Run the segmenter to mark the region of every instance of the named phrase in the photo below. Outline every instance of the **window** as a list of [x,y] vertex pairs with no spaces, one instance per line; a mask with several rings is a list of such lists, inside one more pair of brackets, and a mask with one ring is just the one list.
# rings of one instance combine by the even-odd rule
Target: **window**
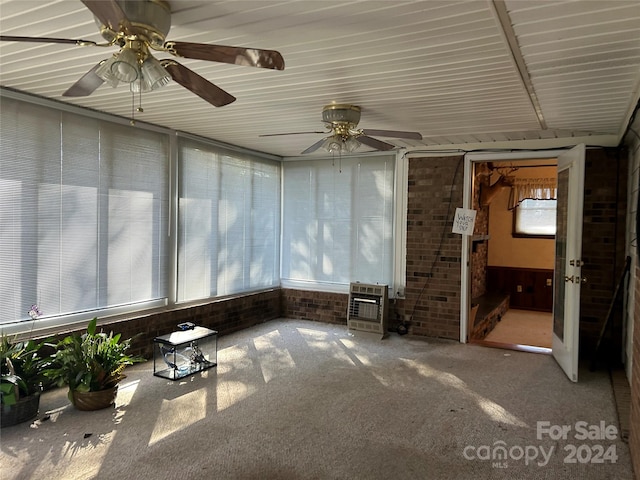
[[178,272],[178,302],[250,291],[279,285],[280,181],[280,167],[278,162],[253,158],[231,151],[226,151],[202,142],[181,138],[179,148]]
[[[393,284],[395,154],[341,159],[341,169],[329,160],[280,162],[180,134],[174,143],[168,131],[114,122],[100,114],[79,114],[9,95],[3,96],[0,123],[0,329],[9,334],[31,328],[28,312],[32,304],[38,304],[43,314],[37,329],[115,313],[133,312],[157,306],[242,293],[280,286],[282,276],[289,286],[343,287],[344,292],[352,281]],[[285,206],[281,206],[281,188],[286,190]],[[174,164],[177,175],[169,175]]]
[[514,237],[525,237],[554,238],[556,231],[556,200],[542,200],[524,199],[520,203],[514,210],[514,214],[513,233]]
[[284,191],[282,257],[282,285],[286,287],[310,287],[320,289],[338,290],[348,288],[349,282],[392,284],[393,234],[393,193],[395,156],[374,156],[365,158],[341,158],[341,169],[329,159],[316,160],[290,161],[283,163]]
[[9,98],[3,97],[1,114],[0,175],[0,325],[29,319],[27,312],[32,304],[37,303],[44,314],[42,322],[47,323],[47,317],[69,318],[78,313],[94,312],[103,314],[118,309],[134,309],[166,303],[168,199],[168,172],[169,146],[168,135],[100,120]]

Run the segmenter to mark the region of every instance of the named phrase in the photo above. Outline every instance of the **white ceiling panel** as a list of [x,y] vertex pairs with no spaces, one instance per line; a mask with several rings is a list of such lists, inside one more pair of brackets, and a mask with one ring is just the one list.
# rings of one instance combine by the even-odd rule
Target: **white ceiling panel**
[[[323,106],[334,103],[359,105],[363,110],[359,128],[420,132],[424,140],[380,138],[401,148],[414,149],[542,148],[566,146],[582,141],[595,145],[618,145],[640,95],[640,0],[580,0],[576,1],[520,0],[420,1],[366,0],[345,2],[328,0],[171,1],[172,27],[167,40],[279,50],[285,60],[285,70],[279,71],[180,58],[179,62],[237,98],[235,102],[218,109],[175,82],[142,96],[143,112],[135,112],[135,119],[281,156],[294,157],[325,135],[318,133],[260,137],[265,134],[311,132],[325,132],[321,114]],[[126,84],[114,88],[103,85],[87,97],[62,97],[62,93],[99,62],[117,52],[119,47],[80,47],[66,44],[1,41],[0,46],[0,86],[129,118],[132,114],[132,97]],[[83,39],[105,44],[90,10],[79,0],[36,1],[0,0],[0,31],[2,35]],[[152,52],[159,59],[174,58],[167,52]]]

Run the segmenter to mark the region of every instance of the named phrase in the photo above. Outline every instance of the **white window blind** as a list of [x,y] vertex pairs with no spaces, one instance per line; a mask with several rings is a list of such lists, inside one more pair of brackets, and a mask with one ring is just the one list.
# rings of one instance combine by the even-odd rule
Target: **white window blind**
[[0,323],[4,324],[27,319],[29,307],[36,302],[43,313],[43,319],[68,316],[82,312],[106,313],[110,308],[145,303],[164,302],[167,296],[166,278],[167,274],[168,136],[3,97],[0,133]]
[[280,168],[277,162],[254,158],[181,137],[179,148],[179,214],[178,237],[178,302],[232,294],[277,286],[279,281]]
[[523,199],[515,210],[514,234],[533,236],[554,236],[556,232],[556,212],[557,200],[553,199],[547,200]]
[[365,158],[341,158],[341,167],[327,159],[311,161],[292,161],[283,163],[284,192],[282,258],[282,284],[286,287],[334,288],[339,285],[346,286],[351,282],[392,284],[393,232],[393,193],[395,156],[373,156]]

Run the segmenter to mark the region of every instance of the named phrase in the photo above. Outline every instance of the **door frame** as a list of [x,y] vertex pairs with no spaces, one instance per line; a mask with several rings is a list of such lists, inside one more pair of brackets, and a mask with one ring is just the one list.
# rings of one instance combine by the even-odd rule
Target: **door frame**
[[[554,159],[574,147],[563,148],[563,149],[539,151],[533,150],[514,152],[494,153],[467,153],[464,157],[463,200],[463,208],[472,209],[472,194],[474,187],[473,168],[475,164],[496,161],[510,161],[515,162],[529,160],[543,160]],[[467,343],[469,313],[471,306],[471,282],[470,265],[472,241],[470,236],[463,235],[462,239],[461,264],[461,285],[460,308],[460,343]]]

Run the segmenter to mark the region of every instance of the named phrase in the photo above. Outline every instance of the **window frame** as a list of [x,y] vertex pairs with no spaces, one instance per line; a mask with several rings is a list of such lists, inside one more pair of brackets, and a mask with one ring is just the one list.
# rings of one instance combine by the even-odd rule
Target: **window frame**
[[[51,100],[27,95],[2,89],[1,96],[22,102],[42,106],[55,111],[75,115],[79,118],[89,118],[137,129],[147,130],[166,136],[169,147],[169,156],[167,160],[168,188],[165,210],[168,216],[164,225],[165,244],[168,252],[163,284],[164,290],[163,298],[155,301],[115,305],[94,310],[75,311],[59,315],[51,315],[46,312],[46,306],[40,305],[45,314],[35,320],[28,318],[10,321],[0,325],[0,329],[7,334],[39,334],[83,324],[93,316],[120,318],[136,318],[144,312],[158,307],[172,309],[226,298],[225,295],[213,296],[194,301],[178,302],[177,279],[178,190],[179,178],[178,145],[180,137],[196,140],[223,150],[250,156],[258,160],[280,161],[280,194],[277,207],[280,217],[277,241],[280,255],[282,246],[282,213],[284,198],[282,172],[283,158],[170,129],[141,122],[132,127],[128,118],[118,117],[101,112],[85,110],[73,105],[62,105]],[[408,160],[404,151],[391,153],[395,159],[391,189],[392,200],[391,205],[392,209],[390,230],[392,247],[391,251],[389,287],[389,296],[403,298],[406,282],[406,243],[406,212],[408,181]],[[310,289],[327,292],[348,290],[348,286],[324,284]],[[365,159],[381,155],[390,155],[390,152],[368,152],[357,156]],[[282,288],[282,257],[279,255],[277,288]],[[267,290],[271,288],[259,288],[233,295],[243,295]],[[338,165],[335,159],[325,158],[329,162],[333,161]],[[293,288],[307,288],[302,285]]]
[[[177,192],[176,225],[176,278],[175,303],[182,305],[274,288],[280,286],[280,266],[281,190],[282,168],[281,163],[273,159],[250,152],[221,147],[215,142],[185,134],[180,134],[177,141],[176,158],[178,177],[175,187]],[[203,201],[210,209],[212,224],[205,235],[195,232],[188,240],[199,240],[216,247],[205,255],[207,261],[203,262],[201,276],[187,274],[190,266],[188,241],[185,236],[189,236],[187,225],[192,217],[188,214],[183,219],[181,213],[188,203],[194,199]],[[220,222],[225,220],[232,210],[238,214],[236,219],[243,236],[232,243],[238,247],[241,243],[240,254],[242,259],[240,279],[223,281],[223,272],[228,266],[225,254],[231,244],[221,237]],[[276,203],[272,214],[263,231],[257,231],[254,216],[259,213],[256,209],[263,203],[262,192],[268,197],[271,190],[275,193]],[[189,164],[204,161],[209,165],[210,170],[203,171],[211,182],[212,188],[190,188],[188,177],[196,178],[189,170]],[[273,275],[266,275],[262,285],[255,285],[251,273],[253,268],[260,269],[261,264],[252,261],[252,254],[262,248],[267,253],[264,272],[270,272],[273,267]],[[243,182],[245,194],[235,203],[233,199],[232,188]],[[190,286],[198,282],[204,290],[209,290],[209,295],[198,296]],[[264,237],[273,230],[275,235]],[[268,189],[263,188],[265,184],[270,185]],[[200,195],[193,197],[192,192]]]
[[[359,162],[367,166],[367,159],[385,157],[392,163],[389,173],[391,177],[389,184],[391,201],[387,219],[389,219],[390,247],[386,257],[389,262],[389,267],[384,279],[378,279],[389,285],[389,297],[401,296],[404,291],[404,264],[399,263],[398,259],[402,256],[398,250],[405,244],[398,239],[403,230],[398,227],[399,219],[403,218],[398,211],[398,198],[403,196],[399,189],[399,185],[406,185],[406,161],[400,162],[398,153],[376,152],[365,156],[355,155],[341,158],[339,163],[331,158],[315,158],[311,160],[304,158],[296,158],[290,160],[298,160],[297,164],[302,167],[306,163],[315,164],[318,168],[322,166],[327,169],[332,169],[336,175],[344,173],[344,169],[356,167]],[[348,293],[350,282],[365,281],[361,279],[349,277],[346,281],[338,281],[334,279],[293,278],[291,272],[285,264],[288,260],[287,245],[288,238],[287,234],[293,232],[284,224],[288,217],[286,213],[288,200],[286,199],[291,172],[287,172],[287,167],[292,168],[292,163],[284,162],[282,171],[283,187],[282,191],[283,199],[281,261],[281,287],[285,288],[338,293]],[[357,229],[357,223],[358,213],[350,219],[351,228]],[[353,252],[358,251],[352,237],[349,249]],[[357,202],[352,204],[354,213],[361,209]],[[332,223],[332,219],[322,218],[326,220]],[[404,171],[400,165],[405,165]],[[357,257],[350,257],[351,261]]]
[[[220,156],[230,152],[255,161],[273,161],[281,163],[281,157],[230,145],[158,126],[141,123],[131,126],[129,120],[100,112],[88,111],[72,105],[62,105],[50,100],[1,89],[2,98],[43,107],[52,112],[54,116],[72,115],[78,119],[92,119],[132,130],[131,137],[141,137],[135,132],[146,131],[160,134],[168,146],[168,157],[162,161],[166,163],[164,175],[165,195],[162,214],[166,216],[158,233],[164,237],[166,255],[162,278],[163,298],[147,301],[134,301],[129,303],[58,313],[47,312],[46,305],[39,305],[44,314],[36,319],[29,318],[27,313],[29,306],[23,307],[21,303],[16,304],[21,316],[9,317],[0,325],[1,332],[9,335],[40,334],[47,334],[58,330],[84,324],[94,316],[126,319],[138,317],[146,311],[157,308],[182,308],[187,305],[222,299],[229,295],[211,296],[193,301],[177,302],[177,265],[178,187],[180,174],[178,162],[178,137],[196,140],[220,151]],[[280,221],[277,221],[275,238],[277,255],[280,248]],[[274,287],[265,287],[239,293],[234,296],[269,290]],[[279,193],[274,209],[280,214],[282,197]],[[278,286],[280,281],[279,258],[276,262],[276,274]],[[8,136],[12,134],[9,128],[1,133]],[[120,178],[128,182],[130,175],[125,175]],[[29,300],[28,304],[37,303],[39,299]]]
[[[145,162],[150,159],[160,165],[171,158],[171,135],[168,129],[150,125],[138,126],[130,136],[133,143],[144,142],[147,135],[154,140],[152,148],[141,157],[142,163],[129,163],[119,149],[118,136],[131,127],[126,120],[96,112],[85,112],[76,107],[62,106],[45,99],[26,97],[18,92],[2,91],[3,101],[15,101],[21,114],[28,110],[26,106],[32,107],[35,113],[40,109],[56,119],[54,127],[59,133],[44,139],[37,136],[30,144],[36,149],[39,142],[46,141],[55,161],[44,157],[25,157],[24,161],[31,162],[37,172],[48,168],[49,177],[40,175],[29,180],[38,191],[44,188],[56,192],[61,202],[48,202],[37,193],[39,205],[26,210],[27,214],[19,218],[20,223],[28,221],[30,215],[39,218],[47,213],[40,210],[45,207],[53,211],[51,234],[37,232],[40,219],[35,222],[34,231],[38,239],[31,247],[31,258],[25,257],[36,269],[28,273],[32,279],[20,281],[20,290],[13,294],[20,298],[11,300],[10,315],[0,323],[0,330],[7,335],[52,331],[59,328],[86,322],[91,317],[119,316],[168,305],[169,298],[168,288],[170,269],[166,263],[170,254],[169,240],[162,237],[170,221],[168,210],[170,188],[168,170],[161,170],[162,181],[152,190],[144,190],[145,176],[136,174],[145,170]],[[65,202],[76,201],[79,190],[93,189],[95,204],[84,210],[95,213],[88,219],[87,243],[80,244],[90,255],[88,265],[99,265],[98,273],[88,295],[83,296],[83,304],[70,309],[61,301],[47,309],[46,297],[60,297],[54,289],[41,287],[41,283],[50,283],[57,273],[41,273],[38,267],[49,262],[62,272],[56,259],[71,258],[64,266],[67,270],[75,268],[80,254],[63,241],[65,232],[60,221],[76,228],[66,231],[67,235],[83,236],[77,229],[78,221],[69,223],[75,210],[64,209]],[[108,279],[117,275],[118,262],[109,258],[114,252],[100,240],[123,230],[131,239],[132,227],[138,226],[132,219],[142,206],[148,207],[153,202],[154,221],[144,226],[152,239],[158,240],[155,253],[147,255],[148,248],[138,250],[145,252],[144,267],[150,266],[149,283],[142,285],[150,290],[150,296],[122,300],[120,293],[107,287],[115,284]],[[88,149],[97,151],[92,168],[100,168],[95,174],[88,173],[93,182],[85,183],[80,171],[74,173],[73,164],[83,164],[82,157]],[[19,161],[24,154],[20,149],[15,158],[11,151],[11,142],[20,141],[27,143],[30,137],[13,136],[12,129],[8,126],[1,131],[8,149],[7,158]],[[43,313],[35,320],[26,313],[30,304],[38,304]],[[87,126],[87,137],[76,137],[73,129],[78,125]],[[159,158],[153,148],[165,151],[166,157]],[[134,265],[133,257],[127,257],[122,265]],[[24,116],[24,121],[37,127],[38,123]],[[138,273],[133,267],[126,272]],[[61,244],[68,245],[66,250],[60,248]],[[122,169],[122,164],[134,170]],[[81,297],[69,297],[74,302]],[[49,252],[49,245],[57,247]],[[74,138],[75,142],[69,143],[69,138]],[[92,241],[97,247],[92,251]],[[5,274],[13,274],[10,268]]]

